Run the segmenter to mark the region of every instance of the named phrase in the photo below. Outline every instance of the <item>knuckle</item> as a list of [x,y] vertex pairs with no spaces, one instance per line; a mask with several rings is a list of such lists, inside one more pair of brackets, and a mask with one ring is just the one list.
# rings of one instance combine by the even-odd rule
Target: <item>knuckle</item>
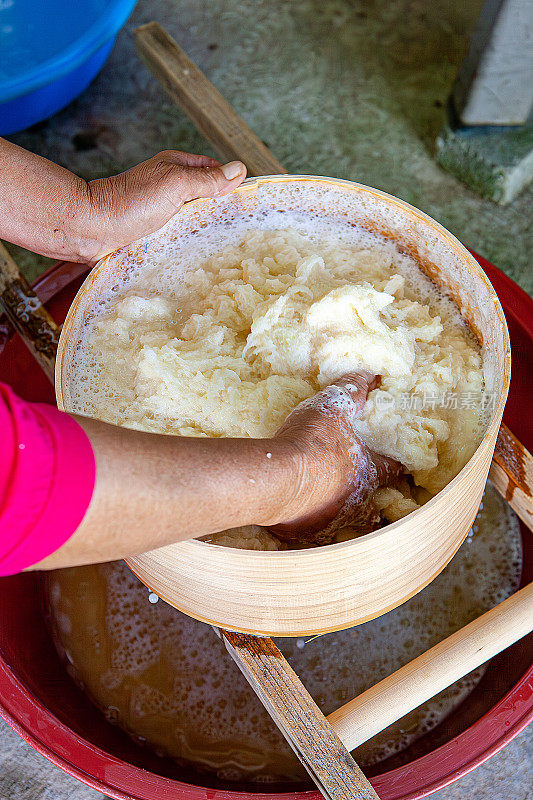
[[179,151],[169,150],[164,150],[156,154],[153,158],[160,161],[169,161],[179,155]]
[[200,168],[190,168],[187,172],[187,183],[189,194],[196,196],[200,196],[216,194],[224,184],[219,171],[215,168],[209,168],[204,167]]
[[208,167],[201,170],[203,178],[206,183],[214,188],[218,188],[218,187],[226,182],[222,175],[220,171],[217,167]]

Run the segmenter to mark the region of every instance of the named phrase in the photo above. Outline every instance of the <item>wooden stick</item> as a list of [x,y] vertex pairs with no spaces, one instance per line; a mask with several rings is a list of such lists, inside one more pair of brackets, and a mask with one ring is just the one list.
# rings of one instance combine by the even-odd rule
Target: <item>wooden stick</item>
[[152,22],[135,29],[135,41],[140,56],[175,103],[179,105],[213,147],[223,160],[240,160],[245,163],[250,175],[282,174],[287,172],[256,135],[252,131],[194,63],[159,24]]
[[348,750],[352,750],[403,716],[493,657],[533,630],[533,583],[530,584],[375,685],[328,716],[328,720]]
[[340,800],[376,800],[378,796],[297,676],[272,640],[243,634],[221,631],[222,639],[227,649],[325,798]]
[[506,425],[502,423],[498,436],[489,476],[496,488],[512,507],[515,512],[529,529],[533,531],[533,456],[512,433]]
[[16,264],[0,240],[0,305],[5,311],[7,317],[52,383],[54,382],[54,374],[55,360],[60,330],[34,291],[20,272]]

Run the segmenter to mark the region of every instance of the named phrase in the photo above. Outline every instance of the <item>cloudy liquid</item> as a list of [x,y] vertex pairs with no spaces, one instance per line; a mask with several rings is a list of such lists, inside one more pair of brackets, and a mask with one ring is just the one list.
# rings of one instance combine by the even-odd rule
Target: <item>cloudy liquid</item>
[[[222,780],[263,782],[306,780],[306,774],[211,627],[187,617],[162,601],[156,601],[122,562],[55,571],[47,577],[47,598],[50,624],[56,646],[70,675],[101,710],[109,722],[119,725],[141,744],[200,771],[214,773]],[[450,564],[427,588],[398,608],[377,619],[350,629],[312,638],[276,639],[278,645],[326,715],[408,662],[517,590],[521,569],[520,529],[516,516],[489,483],[474,528]],[[481,667],[354,751],[357,760],[365,766],[397,753],[441,722],[470,692],[484,673]]]

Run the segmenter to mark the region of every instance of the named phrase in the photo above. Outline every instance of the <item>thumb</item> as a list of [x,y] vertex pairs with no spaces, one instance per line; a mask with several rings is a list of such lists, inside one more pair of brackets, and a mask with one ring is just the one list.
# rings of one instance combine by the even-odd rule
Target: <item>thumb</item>
[[196,167],[178,166],[167,174],[168,183],[166,188],[170,196],[174,197],[176,201],[180,203],[199,198],[222,196],[231,192],[246,178],[246,167],[242,162],[233,161],[221,166]]

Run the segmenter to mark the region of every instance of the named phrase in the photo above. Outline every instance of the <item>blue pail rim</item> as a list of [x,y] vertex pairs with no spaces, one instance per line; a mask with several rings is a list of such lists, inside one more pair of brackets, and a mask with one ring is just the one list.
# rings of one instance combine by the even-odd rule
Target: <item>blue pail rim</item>
[[117,0],[117,2],[110,3],[106,9],[84,32],[59,53],[43,61],[37,65],[15,77],[0,83],[0,103],[9,101],[52,83],[72,71],[92,55],[110,39],[115,36],[125,23],[133,10],[137,0]]

